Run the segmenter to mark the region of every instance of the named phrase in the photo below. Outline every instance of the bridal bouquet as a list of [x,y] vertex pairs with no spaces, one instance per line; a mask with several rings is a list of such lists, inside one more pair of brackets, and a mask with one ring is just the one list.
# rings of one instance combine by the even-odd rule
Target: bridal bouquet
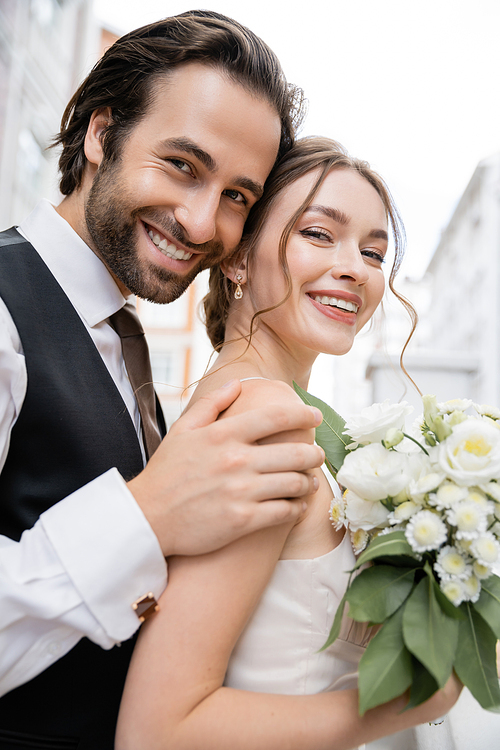
[[423,415],[409,432],[404,432],[404,418],[414,409],[406,404],[375,404],[347,423],[325,403],[295,386],[303,400],[320,408],[324,417],[315,438],[325,451],[327,466],[345,490],[342,498],[333,498],[330,517],[336,529],[348,528],[355,552],[358,556],[346,594],[340,604],[325,648],[337,638],[345,605],[349,605],[348,615],[355,620],[380,625],[359,664],[359,714],[410,690],[409,708],[422,703],[447,682],[453,668],[483,708],[500,712],[500,692],[496,664],[496,642],[500,637],[500,579],[492,570],[500,561],[500,410],[459,399],[440,404],[433,396],[423,396]]

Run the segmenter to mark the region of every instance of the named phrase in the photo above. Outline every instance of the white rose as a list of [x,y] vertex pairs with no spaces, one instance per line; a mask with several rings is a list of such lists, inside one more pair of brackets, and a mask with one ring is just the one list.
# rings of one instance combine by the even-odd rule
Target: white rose
[[409,480],[408,469],[408,460],[406,455],[387,450],[379,443],[375,443],[362,447],[347,455],[337,477],[337,482],[366,500],[375,501],[395,496],[405,487]]
[[451,435],[439,445],[439,464],[443,471],[458,484],[464,486],[479,485],[500,476],[500,431],[484,421],[477,419],[470,419],[453,428]]
[[347,490],[344,497],[346,504],[345,515],[349,528],[354,532],[361,529],[367,531],[385,524],[389,515],[389,511],[378,501],[374,502],[365,500],[352,491]]
[[392,404],[387,400],[382,403],[378,403],[366,408],[346,422],[344,430],[355,442],[364,445],[369,443],[382,441],[385,437],[388,430],[393,429],[402,430],[404,425],[405,416],[413,411],[413,407],[406,402],[402,402],[398,404]]

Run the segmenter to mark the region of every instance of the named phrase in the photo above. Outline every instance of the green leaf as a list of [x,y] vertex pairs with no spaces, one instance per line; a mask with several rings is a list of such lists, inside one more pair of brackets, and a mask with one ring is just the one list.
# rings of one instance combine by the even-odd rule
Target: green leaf
[[340,632],[344,609],[347,601],[347,591],[343,597],[337,609],[335,616],[334,621],[327,640],[320,650],[322,651],[329,647],[338,637]]
[[475,609],[482,617],[486,621],[497,638],[500,639],[500,578],[494,575],[481,582],[481,593],[478,601],[473,605]]
[[366,549],[362,552],[357,561],[355,569],[370,561],[382,556],[405,555],[416,559],[412,549],[407,540],[403,531],[397,531],[387,534],[379,535],[371,541]]
[[371,641],[359,663],[359,710],[361,716],[369,709],[382,704],[402,694],[410,685],[412,681],[412,669],[411,656],[404,644],[402,634],[402,627],[403,607],[401,607],[383,626]]
[[434,590],[433,582],[430,577],[424,577],[415,588],[406,603],[403,621],[403,634],[406,647],[424,666],[433,676],[440,687],[444,686],[451,673],[457,647],[459,622],[445,615],[437,601]]
[[323,421],[316,429],[316,442],[324,449],[327,460],[336,473],[341,467],[347,453],[346,446],[352,442],[349,436],[344,435],[345,420],[327,404],[320,399],[312,395],[293,382],[293,387],[302,400],[307,404],[319,408],[323,416]]
[[400,568],[404,567],[409,568],[421,568],[421,561],[414,557],[410,557],[406,555],[397,555],[385,556],[386,555],[378,557],[374,560],[374,564],[391,565]]
[[382,623],[396,611],[409,595],[414,582],[415,570],[407,568],[399,569],[393,566],[378,565],[362,571],[352,582],[347,592],[346,596],[350,606],[349,615],[352,619],[362,622]]
[[500,712],[500,690],[496,664],[496,637],[492,630],[470,603],[466,603],[467,618],[459,624],[459,633],[457,653],[454,662],[454,668],[459,678],[484,709]]
[[421,704],[428,700],[439,688],[438,684],[434,678],[424,666],[414,657],[412,657],[413,677],[410,692],[410,699],[404,710],[405,711]]

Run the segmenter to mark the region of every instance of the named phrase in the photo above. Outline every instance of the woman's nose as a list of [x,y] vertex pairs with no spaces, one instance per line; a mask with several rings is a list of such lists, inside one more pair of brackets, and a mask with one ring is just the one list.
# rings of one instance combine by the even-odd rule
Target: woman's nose
[[336,279],[347,278],[358,284],[365,284],[369,277],[369,270],[356,242],[347,242],[342,244],[336,251],[331,270],[332,274]]

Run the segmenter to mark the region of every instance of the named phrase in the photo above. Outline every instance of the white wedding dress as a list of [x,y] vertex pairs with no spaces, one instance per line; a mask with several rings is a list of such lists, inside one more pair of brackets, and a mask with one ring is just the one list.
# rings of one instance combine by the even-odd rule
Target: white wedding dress
[[[340,544],[327,554],[314,559],[280,560],[254,614],[239,639],[231,656],[225,680],[225,686],[259,692],[302,695],[357,687],[357,667],[369,638],[369,628],[345,617],[339,638],[327,650],[319,651],[327,639],[335,613],[348,584],[348,571],[354,567],[355,559],[347,533]],[[422,725],[363,746],[367,750],[500,750],[500,716],[482,711],[465,690],[459,701],[442,725]],[[472,722],[470,742],[464,741],[467,726]],[[338,486],[332,484],[333,492],[339,492]]]

